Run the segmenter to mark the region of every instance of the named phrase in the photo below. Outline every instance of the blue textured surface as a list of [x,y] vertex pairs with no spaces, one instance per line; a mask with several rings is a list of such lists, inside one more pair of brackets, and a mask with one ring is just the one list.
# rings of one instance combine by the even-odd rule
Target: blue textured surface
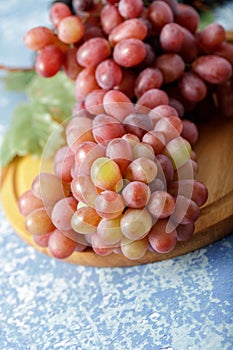
[[[205,248],[177,258],[153,264],[127,268],[94,268],[70,265],[42,255],[24,243],[14,232],[0,209],[0,350],[51,350],[55,349],[76,350],[142,350],[233,350],[233,234]],[[36,25],[48,23],[47,14],[48,1],[33,2],[26,0],[22,6],[18,0],[0,1],[0,62],[14,66],[30,65],[32,55],[23,47],[22,38],[27,29]],[[0,139],[8,124],[13,108],[24,96],[5,92],[1,85],[0,96]]]

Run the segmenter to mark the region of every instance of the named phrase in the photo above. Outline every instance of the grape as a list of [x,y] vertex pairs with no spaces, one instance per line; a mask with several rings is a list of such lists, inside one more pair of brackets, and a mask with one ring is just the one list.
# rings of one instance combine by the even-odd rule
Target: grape
[[160,37],[159,37],[161,48],[162,46],[163,51],[171,53],[176,53],[180,52],[181,49],[183,44],[184,38],[184,33],[181,27],[181,26],[176,23],[167,23],[162,29],[160,33]]
[[70,187],[69,185],[62,182],[61,179],[53,174],[47,173],[41,173],[37,175],[33,181],[31,186],[32,192],[37,198],[41,199],[45,208],[53,207],[56,202],[61,199],[65,197],[69,194]]
[[134,145],[132,149],[133,153],[133,159],[144,158],[150,159],[153,160],[155,159],[154,150],[153,152],[153,147],[146,143],[140,142]]
[[143,61],[143,60],[146,56],[146,48],[144,42],[138,39],[132,38],[128,39],[125,39],[116,44],[113,51],[113,58],[115,62],[124,67],[132,67],[137,65]]
[[94,1],[92,0],[73,0],[72,3],[73,8],[76,13],[82,12],[83,11],[87,11],[91,9],[94,3]]
[[77,100],[84,97],[89,93],[94,90],[99,89],[99,87],[96,81],[95,76],[95,67],[87,67],[89,68],[84,68],[78,75],[75,82],[75,96],[77,99]]
[[179,181],[175,181],[170,184],[169,188],[169,192],[173,195],[175,196],[180,195],[184,196],[187,198],[192,199],[199,207],[203,205],[206,201],[208,196],[208,191],[206,187],[202,182],[192,179],[179,179]]
[[116,119],[112,117],[105,114],[99,114],[94,118],[93,123],[93,134],[96,141],[96,142],[101,143],[106,143],[112,139],[121,137],[125,132],[125,130],[122,124]]
[[71,170],[73,166],[74,162],[74,154],[71,149],[67,146],[64,146],[57,151],[54,157],[54,174],[58,177],[64,182],[70,183],[72,179]]
[[117,7],[114,6],[109,4],[106,4],[102,9],[100,15],[101,26],[103,30],[106,34],[109,34],[113,29],[115,27],[124,21],[118,10]]
[[122,138],[123,139],[127,141],[130,145],[132,150],[133,150],[134,146],[141,141],[140,140],[136,135],[129,133],[127,133],[123,135]]
[[181,78],[179,82],[179,87],[180,91],[185,98],[190,101],[197,102],[198,102],[202,100],[206,97],[207,93],[207,89],[206,85],[202,79],[198,76],[195,74],[191,72],[185,72]]
[[85,107],[88,112],[94,115],[101,114],[105,113],[103,102],[104,96],[106,92],[104,90],[100,89],[96,89],[87,94],[86,98],[85,99]]
[[190,159],[185,162],[184,165],[174,172],[174,176],[173,178],[174,182],[176,180],[191,179],[196,178],[198,171],[198,165],[195,161],[190,158]]
[[198,47],[195,36],[187,29],[183,27],[181,27],[184,34],[184,38],[182,47],[180,51],[180,54],[184,61],[188,63],[192,62],[197,56],[198,54]]
[[175,22],[177,23],[183,27],[187,28],[190,32],[195,33],[199,25],[199,22],[200,20],[198,12],[191,6],[186,4],[178,4],[178,10],[175,16]]
[[61,67],[64,61],[64,55],[63,53],[57,46],[53,45],[48,45],[41,50],[36,59],[35,65],[35,69],[38,74],[44,77],[51,77],[57,74]]
[[142,208],[147,205],[148,202],[150,198],[151,193],[150,189],[145,183],[138,181],[133,181],[128,183],[125,187],[122,192],[122,196],[126,207],[134,208],[139,209],[137,208]]
[[66,138],[68,146],[74,151],[76,150],[79,145],[85,141],[95,141],[94,138],[92,131],[92,125],[93,123],[91,119],[83,117],[76,117],[78,120],[78,125],[74,127],[70,127],[71,123],[66,129]]
[[183,129],[182,128],[181,136],[187,140],[191,145],[193,145],[197,142],[198,136],[198,129],[196,125],[197,124],[195,124],[189,120],[185,119],[182,119]]
[[34,210],[26,217],[25,224],[26,229],[30,234],[35,235],[41,235],[49,233],[55,229],[55,227],[52,222],[46,210],[47,209],[43,207]]
[[158,154],[156,157],[156,159],[158,163],[158,178],[160,178],[162,180],[166,179],[166,187],[170,184],[172,180],[174,175],[174,171],[173,166],[171,161],[168,157],[163,154]]
[[124,256],[131,260],[137,260],[143,257],[145,254],[148,248],[148,242],[147,238],[144,238],[139,240],[133,241],[124,237],[121,241],[121,250]]
[[120,91],[115,90],[111,90],[107,92],[106,93],[103,100],[104,106],[106,113],[112,116],[118,120],[118,121],[123,122],[126,116],[131,113],[134,112],[134,106],[129,97],[122,92]]
[[64,60],[63,67],[64,71],[68,77],[69,78],[72,80],[76,80],[77,77],[83,68],[78,63],[76,57],[77,52],[77,48],[73,47],[74,48],[68,48],[64,54]]
[[96,198],[95,203],[95,208],[98,215],[104,218],[109,219],[114,219],[121,215],[124,209],[124,203],[122,198],[120,194],[116,192],[108,190],[105,190]]
[[108,90],[120,84],[122,79],[122,71],[120,66],[111,59],[107,59],[98,64],[96,68],[95,74],[96,80],[99,86],[103,89]]
[[217,50],[220,45],[224,42],[226,38],[226,34],[225,30],[220,24],[216,23],[211,23],[203,29],[197,34],[197,41],[201,48],[208,52],[212,52],[215,50]]
[[121,16],[127,19],[128,18],[132,18],[139,17],[143,10],[143,1],[141,0],[120,0],[118,5],[118,9]]
[[156,132],[162,133],[164,135],[166,142],[167,143],[173,139],[177,137],[181,134],[183,126],[182,122],[180,118],[176,116],[171,116],[169,117],[160,119],[155,125],[154,130]]
[[177,169],[183,165],[190,158],[191,148],[191,147],[188,141],[184,139],[180,136],[179,136],[175,138],[174,138],[166,145],[164,154],[169,157],[172,162],[175,169]]
[[112,31],[110,33],[108,39],[111,45],[114,46],[119,42],[123,40],[128,39],[135,38],[140,40],[144,40],[147,34],[148,30],[146,24],[140,19],[135,18],[131,19],[128,19],[114,27]]
[[71,219],[77,207],[77,202],[74,197],[69,197],[59,200],[54,206],[51,215],[51,219],[53,223],[56,227],[58,229],[61,231],[66,231],[71,229]]
[[193,235],[195,227],[193,222],[186,224],[181,224],[176,227],[177,235],[177,240],[180,241],[187,241],[191,239]]
[[175,246],[177,241],[177,233],[175,228],[174,227],[168,219],[159,219],[153,226],[151,230],[148,235],[148,240],[153,250],[159,253],[167,253],[174,249]]
[[80,175],[76,178],[74,178],[71,184],[71,188],[73,196],[79,201],[84,203],[90,206],[94,207],[94,204],[96,199],[99,194],[98,190],[97,189],[94,185],[90,177],[91,176],[84,175]]
[[119,166],[122,176],[125,176],[126,171],[128,166],[131,162],[133,159],[133,155],[132,150],[130,145],[127,141],[122,138],[113,138],[108,144],[106,148],[106,157],[107,157],[115,161],[115,163]]
[[172,213],[174,209],[175,205],[175,201],[173,197],[168,192],[164,191],[157,191],[153,193],[152,192],[149,202],[147,206],[147,208],[152,216],[155,218],[164,218],[169,217]]
[[202,56],[197,58],[194,62],[191,69],[203,79],[208,82],[214,84],[220,84],[227,80],[231,77],[232,73],[232,67],[230,63],[224,58],[213,55],[205,55],[207,56]]
[[101,218],[96,212],[94,208],[88,206],[84,206],[80,208],[73,214],[73,215],[71,219],[71,223],[73,230],[81,234],[92,234],[97,232],[97,227],[101,219]]
[[70,8],[65,4],[60,2],[55,2],[57,3],[52,4],[51,8],[50,6],[49,17],[51,22],[55,28],[57,28],[60,21],[64,18],[72,15]]
[[94,234],[93,233],[91,242],[93,251],[98,255],[103,256],[105,256],[111,254],[113,249],[106,244],[97,234]]
[[128,208],[124,213],[120,221],[120,225],[122,232],[126,238],[133,240],[137,240],[145,237],[145,236],[150,230],[152,226],[152,218],[150,214],[146,208],[145,207],[141,209],[136,209]]
[[143,142],[148,144],[152,146],[155,155],[158,154],[162,153],[165,146],[165,142],[166,142],[164,135],[161,133],[153,130],[144,134],[144,135],[142,139]]
[[97,37],[101,37],[101,38],[105,37],[104,33],[100,27],[99,26],[86,22],[88,23],[84,23],[85,32],[84,33],[83,38],[83,42],[85,42],[93,38]]
[[24,37],[24,43],[26,47],[32,50],[37,51],[38,51],[51,44],[53,44],[54,40],[54,34],[52,30],[46,27],[42,26],[38,26],[38,27],[33,28],[28,31],[27,32]]
[[26,217],[27,216],[36,209],[43,207],[43,202],[37,197],[33,194],[32,190],[27,190],[27,191],[20,195],[19,199],[18,200],[18,207],[21,214]]
[[223,42],[214,52],[215,55],[222,57],[226,59],[233,65],[233,45],[229,43],[225,42]]
[[177,110],[171,106],[166,104],[165,105],[161,105],[157,106],[154,108],[148,113],[150,117],[154,123],[154,126],[157,122],[157,121],[163,118],[169,117],[172,116],[179,116]]
[[134,90],[135,94],[138,98],[142,96],[145,92],[153,88],[158,88],[162,85],[163,81],[163,76],[160,70],[156,68],[147,68],[143,70],[142,70],[138,76],[135,82],[135,86]]
[[170,97],[169,97],[169,106],[173,108],[177,111],[179,117],[182,118],[184,115],[184,107],[182,103],[178,100],[176,98]]
[[33,235],[33,239],[36,244],[41,247],[44,248],[48,247],[48,244],[49,238],[51,234],[52,233],[46,233],[48,234],[37,235]]
[[192,200],[186,197],[179,194],[176,198],[175,207],[175,208],[171,216],[172,220],[179,224],[187,224],[195,222],[198,218],[200,214],[200,211],[198,205]]
[[184,74],[185,66],[185,64],[183,60],[180,55],[173,53],[167,53],[161,55],[156,59],[155,64],[156,68],[160,70],[162,72],[164,84],[168,84],[177,80]]
[[82,143],[76,148],[75,153],[75,165],[73,171],[73,178],[78,177],[81,175],[90,175],[91,167],[94,160],[100,157],[106,156],[105,155],[105,148],[101,145],[94,142],[91,142],[87,141]]
[[132,99],[134,96],[134,88],[136,76],[135,72],[131,69],[124,69],[123,67],[122,72],[123,76],[122,77],[121,83],[117,86],[114,87],[114,89],[118,91],[123,93],[125,95],[130,99]]
[[152,182],[155,178],[157,174],[157,166],[153,160],[146,158],[139,158],[134,160],[133,160],[127,169],[126,178],[130,181],[140,181],[146,183],[146,184]]
[[168,104],[169,101],[168,96],[165,91],[159,89],[153,88],[154,89],[147,90],[138,100],[136,104],[136,108],[137,112],[144,112],[148,113],[148,110],[150,110],[162,104]]
[[124,128],[127,133],[131,133],[136,135],[140,140],[146,132],[152,130],[153,128],[153,123],[149,116],[147,114],[139,113],[131,113],[125,118],[124,123]]
[[[96,37],[91,39],[90,39],[82,44],[79,48],[77,52],[77,60],[79,64],[85,67],[94,67],[105,59],[110,55],[110,47],[108,42],[105,38]],[[93,52],[95,53],[93,56]]]
[[173,22],[174,18],[173,13],[169,5],[162,1],[155,1],[149,6],[148,11],[148,17],[156,33],[159,33],[164,26],[169,23]]
[[53,232],[50,236],[48,242],[48,246],[49,250],[53,257],[57,258],[58,259],[64,259],[70,256],[75,250],[77,244],[74,241],[67,237],[60,231],[56,229]]
[[115,245],[120,242],[123,236],[123,234],[120,227],[120,221],[121,217],[117,217],[119,218],[111,219],[107,219],[103,218],[99,223],[98,227],[97,228],[97,234],[103,242],[107,245]]
[[146,55],[142,62],[135,66],[135,70],[139,72],[140,72],[146,68],[153,66],[155,59],[155,54],[154,50],[150,44],[146,43],[145,42],[146,54]]
[[102,158],[97,158],[93,163],[91,169],[91,178],[95,186],[96,186],[104,190],[116,190],[116,191],[121,189],[123,184],[122,181],[122,176],[120,170],[118,166],[114,161],[110,159],[105,157],[100,157]]
[[82,38],[84,34],[84,27],[81,20],[78,16],[67,16],[59,21],[57,28],[58,38],[63,42],[67,44],[73,44],[79,42]]

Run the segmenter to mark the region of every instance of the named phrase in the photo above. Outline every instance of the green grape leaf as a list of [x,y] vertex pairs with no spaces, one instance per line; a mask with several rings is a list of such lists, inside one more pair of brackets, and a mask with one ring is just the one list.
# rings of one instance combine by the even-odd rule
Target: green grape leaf
[[11,72],[8,72],[4,78],[3,77],[4,82],[4,86],[6,90],[13,91],[24,91],[26,86],[30,83],[35,76],[36,75],[35,71],[15,71]]
[[[64,135],[64,129],[62,125],[52,119],[52,117],[40,103],[33,102],[35,103],[27,104],[23,103],[16,108],[13,115],[11,126],[5,135],[1,148],[0,159],[2,165],[5,166],[16,156],[24,156],[28,154],[37,155],[39,156],[45,147],[47,156],[51,155],[60,147],[65,144]],[[53,142],[48,142],[50,138],[55,133],[56,137],[53,137]]]
[[74,84],[63,72],[59,72],[58,74],[51,78],[44,78],[38,75],[33,79],[27,88],[27,92],[30,100],[32,101],[36,101],[44,106],[53,117],[57,120],[61,122],[71,118],[71,109],[76,101],[74,95]]

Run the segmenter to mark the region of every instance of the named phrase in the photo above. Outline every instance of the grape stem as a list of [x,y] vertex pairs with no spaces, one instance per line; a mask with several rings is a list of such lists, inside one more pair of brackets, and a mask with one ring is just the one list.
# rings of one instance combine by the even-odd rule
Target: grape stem
[[33,71],[36,69],[33,67],[24,68],[22,67],[11,67],[4,65],[0,65],[0,70],[4,70],[8,72],[25,72]]

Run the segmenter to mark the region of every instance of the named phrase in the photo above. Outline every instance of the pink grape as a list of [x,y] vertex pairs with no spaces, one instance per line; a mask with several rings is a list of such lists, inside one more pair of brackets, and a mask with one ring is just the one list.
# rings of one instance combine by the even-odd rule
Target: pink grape
[[58,38],[63,42],[67,44],[73,44],[80,41],[82,38],[84,34],[84,28],[83,24],[81,20],[78,16],[72,16],[67,16],[60,20],[57,26]]
[[115,62],[124,67],[132,67],[137,65],[143,61],[143,60],[146,56],[146,48],[144,42],[138,39],[132,38],[128,39],[125,39],[118,42],[114,48],[113,53],[113,58]]
[[43,48],[40,52],[36,58],[35,67],[36,72],[40,75],[44,77],[51,77],[57,74],[61,67],[63,63],[64,59],[64,55],[62,51],[56,46],[52,44]]
[[83,41],[85,42],[90,39],[97,37],[101,37],[103,38],[105,36],[103,31],[99,26],[86,22],[88,23],[84,23],[85,33],[84,31]]
[[69,183],[70,183],[72,179],[71,170],[73,166],[74,162],[74,154],[71,149],[67,146],[64,146],[59,149],[56,153],[54,157],[54,171],[55,175],[59,177],[62,181]]
[[163,154],[158,154],[156,157],[158,168],[158,177],[162,180],[164,180],[165,177],[166,182],[166,186],[171,183],[172,180],[174,175],[174,171],[173,166],[171,161],[168,157]]
[[180,241],[187,241],[191,239],[193,235],[195,228],[194,224],[192,221],[191,223],[185,224],[181,224],[176,227],[177,235],[177,240]]
[[55,228],[45,208],[44,207],[33,210],[26,218],[25,225],[26,229],[30,234],[35,235],[39,235],[46,234],[54,230]]
[[160,105],[168,104],[169,101],[167,93],[164,91],[159,89],[153,88],[154,89],[147,90],[138,100],[136,104],[136,111],[139,112],[145,112],[147,113],[149,109],[150,110]]
[[135,134],[140,140],[146,132],[152,130],[153,128],[153,123],[149,116],[147,114],[139,113],[130,113],[125,119],[123,124],[126,132],[129,133]]
[[173,197],[168,192],[164,191],[157,191],[153,193],[152,192],[149,202],[147,206],[147,208],[152,216],[156,218],[164,218],[169,217],[172,213],[174,209],[175,205],[175,201]]
[[88,112],[94,115],[101,114],[105,113],[103,102],[104,96],[106,92],[105,91],[101,89],[96,89],[98,90],[94,90],[87,94],[86,98],[85,99],[85,107]]
[[125,204],[125,206],[132,208],[142,208],[147,205],[148,202],[150,198],[151,193],[150,189],[145,183],[138,181],[132,181],[127,184],[124,188],[122,192],[122,196]]
[[102,256],[106,256],[111,254],[113,250],[113,248],[111,247],[102,240],[97,234],[93,234],[92,237],[91,242],[93,251],[98,255]]
[[176,116],[169,116],[171,117],[164,118],[159,120],[156,124],[153,131],[163,133],[164,137],[165,137],[166,143],[173,139],[177,137],[181,134],[183,126],[182,122],[180,118]]
[[123,122],[126,116],[131,113],[134,112],[134,106],[133,104],[127,95],[120,91],[115,90],[111,90],[107,92],[106,93],[103,100],[104,106],[106,113],[112,116],[118,120],[118,121]]
[[156,68],[147,68],[140,72],[135,82],[135,89],[134,87],[135,94],[138,98],[143,95],[146,91],[151,89],[154,88],[158,88],[162,85],[163,81],[163,76],[160,70]]
[[152,226],[152,218],[150,214],[146,208],[144,207],[145,208],[138,209],[134,209],[130,208],[126,209],[126,210],[122,216],[120,221],[120,225],[123,235],[127,238],[133,240],[137,240],[145,237],[145,236],[150,230]]
[[95,186],[98,187],[103,190],[110,190],[117,191],[121,189],[123,185],[122,176],[120,170],[118,166],[113,160],[106,157],[101,157],[103,158],[97,158],[93,163],[91,169],[91,178]]
[[37,235],[33,235],[33,239],[36,244],[41,247],[44,248],[48,247],[48,244],[49,238],[51,234],[52,233],[46,233],[48,234]]
[[115,191],[105,190],[96,198],[95,203],[95,208],[98,215],[104,218],[109,219],[114,219],[121,215],[124,209],[124,202],[121,195]]
[[150,160],[154,161],[155,157],[154,150],[153,152],[153,147],[147,143],[139,142],[134,145],[132,149],[133,153],[133,159],[144,158],[150,159]]
[[178,10],[175,17],[175,22],[189,30],[191,32],[195,34],[199,25],[200,18],[198,13],[195,8],[189,5],[185,4],[178,4]]
[[148,144],[152,146],[154,151],[155,156],[157,154],[163,153],[162,152],[165,146],[166,141],[164,135],[161,133],[153,130],[151,131],[147,131],[149,132],[145,133],[142,139],[143,142]]
[[215,55],[219,56],[224,58],[231,63],[232,66],[233,64],[233,45],[227,42],[223,42],[214,52]]
[[184,38],[182,48],[181,46],[180,54],[184,61],[188,63],[191,63],[197,56],[199,51],[195,36],[187,29],[185,27],[181,27],[184,34]]
[[208,192],[207,188],[202,182],[192,179],[179,179],[179,181],[175,181],[170,184],[169,188],[169,192],[174,196],[181,195],[191,199],[200,207],[201,206],[206,202],[208,196]]
[[56,29],[60,21],[64,18],[72,15],[71,11],[67,5],[63,3],[57,2],[58,3],[53,3],[49,11],[49,17],[51,22]]
[[135,18],[140,16],[143,10],[143,1],[141,0],[120,0],[118,5],[118,9],[121,16],[127,19],[128,18]]
[[171,217],[172,220],[179,224],[188,224],[197,220],[200,214],[200,210],[197,204],[192,200],[180,194],[176,197],[175,207]]
[[121,239],[121,250],[124,256],[131,260],[137,260],[143,257],[147,251],[148,247],[148,241],[146,237],[142,239],[132,241],[132,240],[126,238],[126,237],[123,237],[122,241]]
[[26,47],[32,50],[37,51],[38,51],[51,44],[53,44],[54,40],[54,34],[52,30],[46,27],[42,26],[38,26],[33,28],[26,32],[25,36],[24,37],[24,43]]
[[206,97],[207,93],[207,87],[203,80],[198,76],[195,74],[191,72],[185,72],[181,78],[179,82],[179,88],[181,93],[187,100],[195,102],[198,102],[202,100]]
[[154,126],[157,122],[159,120],[163,118],[169,117],[172,116],[176,116],[178,117],[179,115],[176,109],[173,107],[169,105],[165,104],[166,105],[161,105],[157,106],[150,111],[149,112],[148,114],[149,116],[152,120],[154,124]]
[[57,258],[58,259],[64,259],[70,256],[75,250],[76,246],[76,242],[65,236],[62,232],[57,229],[53,231],[53,232],[50,236],[48,242],[48,246],[49,250],[53,257]]
[[81,234],[92,234],[97,232],[97,227],[101,219],[101,218],[96,212],[94,208],[88,206],[84,206],[80,208],[73,214],[73,215],[71,219],[71,223],[73,230]]
[[115,27],[124,21],[123,20],[122,16],[119,13],[118,8],[112,5],[108,4],[106,4],[102,9],[100,13],[100,16],[101,26],[103,30],[106,34],[109,34],[113,29]]
[[149,183],[153,181],[157,175],[157,166],[155,162],[150,159],[146,158],[140,158],[133,160],[127,169],[126,178],[130,181],[140,181],[145,183]]
[[191,146],[188,141],[184,139],[180,136],[179,136],[175,138],[174,138],[166,145],[164,154],[169,157],[172,162],[175,169],[177,169],[183,165],[190,157],[191,150]]
[[208,52],[212,52],[217,49],[224,41],[225,43],[226,36],[226,32],[223,26],[217,23],[212,23],[208,25],[197,34],[197,39],[198,43],[204,50]]
[[107,157],[115,161],[115,163],[119,166],[122,176],[125,176],[127,169],[128,165],[130,164],[133,159],[133,155],[132,150],[130,145],[127,141],[122,138],[113,138],[108,144],[106,148],[106,157]]
[[103,242],[107,245],[115,245],[119,243],[123,236],[123,234],[120,227],[120,223],[121,215],[120,217],[113,219],[107,219],[103,218],[99,223],[97,229],[97,234]]
[[181,27],[176,23],[172,22],[167,24],[162,28],[159,39],[160,41],[161,46],[164,52],[174,53],[178,53],[181,49],[183,44],[184,38],[184,33]]
[[84,97],[89,93],[94,90],[99,89],[95,76],[95,67],[87,67],[89,68],[84,68],[78,75],[75,82],[75,96],[77,99],[77,100]]
[[106,156],[105,155],[105,148],[100,145],[101,144],[97,144],[94,142],[87,142],[89,141],[81,143],[76,149],[75,154],[75,163],[73,171],[73,177],[78,177],[81,175],[90,175],[91,167],[94,160],[100,157]]
[[173,13],[169,5],[166,3],[162,1],[153,1],[151,5],[149,6],[148,11],[148,17],[151,22],[156,33],[159,33],[164,26],[169,23],[173,22],[174,18]]
[[159,219],[153,226],[151,230],[148,235],[148,240],[153,250],[159,253],[168,253],[174,249],[176,245],[177,239],[177,233],[175,228],[168,219]]
[[114,89],[118,91],[123,93],[125,95],[130,99],[132,99],[134,96],[134,87],[135,83],[136,75],[133,69],[128,69],[123,68],[122,71],[123,76],[122,77],[121,83],[117,86],[114,87]]
[[195,179],[198,173],[198,166],[197,162],[191,159],[191,158],[185,162],[183,166],[182,166],[174,172],[174,175],[173,179],[174,181],[178,180],[189,179]]
[[78,117],[78,124],[76,127],[72,127],[68,126],[66,130],[66,138],[68,146],[74,151],[76,150],[79,145],[86,141],[91,141],[91,142],[95,141],[94,138],[92,130],[93,123],[91,119],[82,117]]
[[109,35],[108,39],[112,46],[114,46],[119,42],[123,40],[128,39],[135,38],[140,40],[144,40],[147,34],[147,28],[146,24],[140,19],[135,18],[131,19],[128,19],[114,27],[114,28]]
[[112,139],[120,137],[124,135],[125,131],[124,126],[116,119],[112,117],[105,114],[99,114],[94,118],[93,123],[93,135],[96,142],[100,143],[104,143],[109,141]]
[[[93,67],[95,66],[110,56],[110,47],[108,41],[104,38],[97,37],[90,39],[83,43],[79,48],[77,52],[77,60],[80,65],[86,67]],[[95,52],[94,56],[93,52]]]
[[122,70],[120,66],[111,59],[107,59],[98,64],[96,68],[95,74],[96,80],[99,86],[103,89],[108,90],[120,84],[122,79]]
[[53,208],[51,215],[51,219],[56,228],[62,231],[66,231],[71,229],[71,219],[77,207],[77,201],[74,197],[70,197],[64,198],[58,201]]
[[232,73],[232,67],[230,63],[224,58],[213,55],[205,55],[207,56],[202,56],[197,58],[193,63],[192,68],[193,72],[197,74],[203,79],[209,83],[216,84],[220,84],[227,80],[231,77]]
[[76,57],[77,52],[77,48],[73,47],[74,48],[68,48],[65,52],[64,56],[64,60],[63,67],[64,71],[68,77],[69,78],[72,80],[76,80],[77,77],[83,68],[83,67],[78,64]]
[[21,214],[26,217],[27,216],[36,209],[43,207],[43,203],[42,200],[37,197],[33,194],[32,190],[28,190],[23,193],[20,196],[18,200],[18,207]]
[[155,66],[162,72],[164,84],[168,84],[177,80],[183,75],[185,67],[185,64],[183,60],[180,55],[173,53],[166,53],[161,55],[157,58],[155,62]]
[[193,145],[197,142],[198,138],[198,129],[195,123],[191,122],[191,121],[186,119],[182,119],[183,128],[181,134],[181,136],[187,140],[191,145]]
[[96,199],[99,194],[98,190],[97,189],[94,185],[90,177],[91,176],[83,175],[79,175],[77,178],[73,179],[72,183],[71,184],[72,195],[80,202],[82,202],[90,206],[94,207],[94,204]]

